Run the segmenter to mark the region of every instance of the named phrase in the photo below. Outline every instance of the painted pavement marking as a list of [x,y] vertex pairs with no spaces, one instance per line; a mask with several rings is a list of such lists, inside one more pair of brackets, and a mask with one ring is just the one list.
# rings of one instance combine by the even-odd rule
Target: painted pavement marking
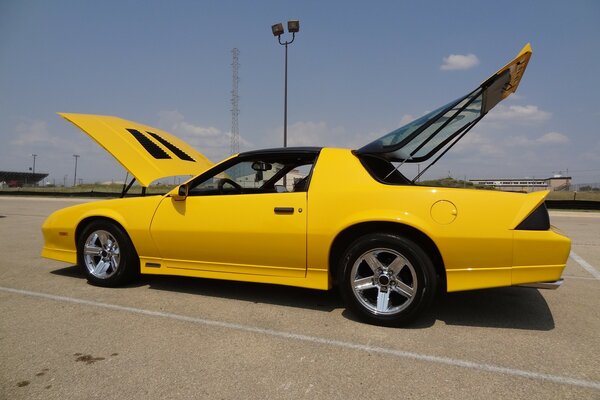
[[292,340],[380,354],[403,359],[409,359],[437,364],[464,368],[555,383],[557,384],[575,386],[600,390],[600,382],[569,377],[536,372],[499,366],[491,364],[480,363],[464,360],[405,351],[356,343],[269,329],[252,326],[194,317],[171,313],[143,309],[62,296],[0,286],[0,292],[10,293],[27,296],[106,309],[140,315],[164,318],[174,320],[183,321],[196,324],[258,334]]

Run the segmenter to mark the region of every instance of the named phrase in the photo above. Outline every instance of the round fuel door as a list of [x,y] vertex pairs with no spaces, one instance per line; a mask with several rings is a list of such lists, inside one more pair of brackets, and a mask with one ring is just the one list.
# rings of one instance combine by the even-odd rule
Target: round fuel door
[[456,206],[452,202],[445,200],[440,200],[433,204],[431,208],[431,216],[434,221],[440,224],[445,225],[452,223],[456,218],[458,213]]

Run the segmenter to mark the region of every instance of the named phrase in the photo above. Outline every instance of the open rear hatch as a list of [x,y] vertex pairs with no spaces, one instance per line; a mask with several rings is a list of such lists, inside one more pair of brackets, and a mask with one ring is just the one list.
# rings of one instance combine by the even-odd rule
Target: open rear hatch
[[501,101],[516,91],[532,53],[531,46],[527,43],[515,58],[485,81],[473,91],[431,112],[416,120],[393,131],[355,151],[356,155],[372,155],[383,158],[391,162],[406,162],[419,163],[429,159],[441,151],[438,157],[433,160],[413,181],[417,180],[422,174],[451,148],[493,108]]
[[112,155],[139,183],[143,187],[148,187],[153,181],[171,176],[191,175],[196,176],[213,165],[211,161],[191,146],[168,132],[149,126],[112,116],[80,114],[58,113],[63,117],[78,127]]

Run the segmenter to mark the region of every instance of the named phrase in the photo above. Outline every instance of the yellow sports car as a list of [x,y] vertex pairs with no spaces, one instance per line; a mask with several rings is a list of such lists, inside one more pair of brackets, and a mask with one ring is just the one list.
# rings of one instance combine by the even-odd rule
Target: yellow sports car
[[557,288],[570,251],[570,240],[552,228],[544,202],[547,191],[527,194],[420,186],[400,172],[402,164],[438,160],[498,103],[516,90],[530,57],[532,49],[527,44],[517,57],[471,92],[357,150],[330,148],[287,148],[240,153],[214,165],[200,153],[170,133],[116,117],[61,113],[111,153],[135,178],[143,188],[165,176],[190,175],[194,177],[164,195],[132,197],[81,204],[54,212],[43,224],[43,257],[80,265],[92,284],[111,287],[125,284],[141,273],[261,282],[327,290],[337,285],[350,309],[368,323],[397,326],[414,318],[430,303],[436,293],[526,284],[538,287]]

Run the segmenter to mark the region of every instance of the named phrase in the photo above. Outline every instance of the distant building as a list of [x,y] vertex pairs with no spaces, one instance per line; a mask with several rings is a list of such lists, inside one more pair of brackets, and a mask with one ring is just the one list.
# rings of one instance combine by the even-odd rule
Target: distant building
[[570,189],[571,183],[571,177],[566,177],[558,175],[550,178],[542,179],[521,178],[517,179],[500,179],[496,178],[490,179],[473,179],[468,180],[475,185],[491,187],[499,190],[508,191],[529,192],[546,190],[553,191],[565,191]]
[[2,186],[14,187],[33,186],[48,176],[48,174],[46,173],[16,172],[6,171],[0,171],[0,183],[3,182]]

